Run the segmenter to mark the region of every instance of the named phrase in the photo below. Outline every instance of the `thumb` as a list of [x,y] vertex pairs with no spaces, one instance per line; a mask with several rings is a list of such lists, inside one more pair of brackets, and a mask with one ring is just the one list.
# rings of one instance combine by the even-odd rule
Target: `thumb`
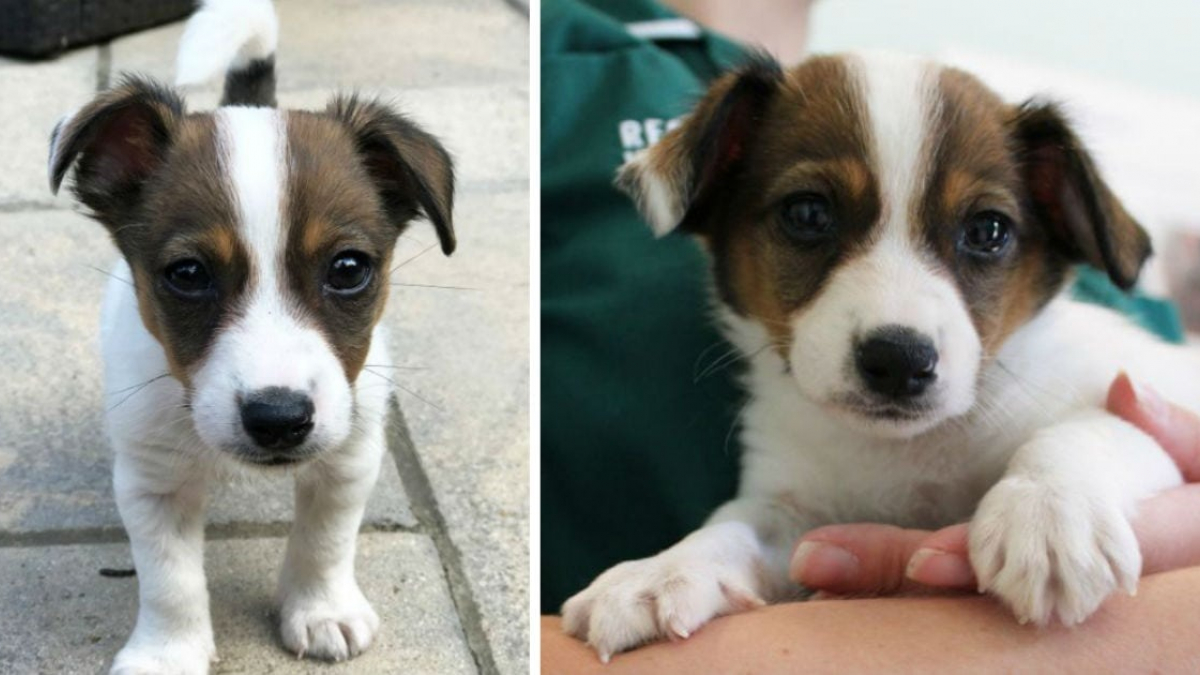
[[1137,427],[1155,439],[1177,464],[1186,481],[1191,482],[1200,481],[1200,417],[1187,410],[1168,402],[1151,389],[1143,385],[1135,384],[1123,371],[1115,379],[1109,389],[1106,406],[1109,411]]

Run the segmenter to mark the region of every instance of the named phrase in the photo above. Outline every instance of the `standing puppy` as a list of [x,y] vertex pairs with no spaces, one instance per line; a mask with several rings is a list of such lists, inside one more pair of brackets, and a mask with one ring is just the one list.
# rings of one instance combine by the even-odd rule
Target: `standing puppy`
[[1055,106],[1033,102],[1011,107],[964,72],[896,55],[844,55],[813,58],[786,72],[764,59],[718,80],[683,124],[622,169],[618,182],[635,200],[657,235],[683,231],[697,237],[710,255],[719,314],[728,337],[744,355],[749,400],[742,418],[743,469],[738,497],[718,509],[705,526],[657,556],[616,565],[564,604],[564,627],[608,656],[644,642],[671,636],[685,638],[713,617],[798,595],[787,574],[791,552],[801,534],[823,524],[866,521],[929,529],[970,520],[970,556],[981,586],[1009,604],[1021,621],[1077,623],[1089,617],[1112,592],[1135,589],[1142,559],[1129,521],[1139,499],[1182,481],[1178,470],[1152,438],[1102,409],[1108,384],[1122,368],[1194,410],[1200,407],[1200,354],[1163,343],[1111,311],[1075,302],[1063,293],[1075,264],[1091,264],[1123,288],[1131,288],[1150,249],[1148,238],[1103,182],[1089,156]]
[[139,577],[139,613],[133,633],[113,664],[113,673],[205,673],[215,655],[203,566],[205,484],[235,472],[290,473],[296,481],[295,519],[279,583],[282,639],[298,655],[335,660],[352,658],[368,647],[380,623],[358,586],[354,574],[355,538],[385,450],[384,425],[390,390],[383,378],[363,382],[364,365],[386,366],[390,358],[379,321],[388,292],[388,272],[394,243],[413,218],[422,214],[433,223],[446,255],[456,248],[451,219],[453,177],[450,157],[435,139],[380,103],[353,97],[336,97],[323,112],[278,111],[274,106],[275,13],[268,0],[212,0],[190,21],[180,50],[180,79],[193,81],[227,69],[224,98],[214,113],[188,113],[174,91],[143,78],[129,77],[57,125],[50,155],[51,186],[56,190],[74,165],[73,193],[110,232],[123,257],[106,291],[101,325],[107,401],[122,401],[107,412],[107,430],[116,454],[113,485]]

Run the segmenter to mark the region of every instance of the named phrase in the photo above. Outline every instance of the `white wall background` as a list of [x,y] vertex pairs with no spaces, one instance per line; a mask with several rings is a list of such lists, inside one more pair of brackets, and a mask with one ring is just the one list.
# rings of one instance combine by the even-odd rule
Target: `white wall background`
[[962,51],[1005,56],[1169,93],[1184,94],[1200,100],[1200,0],[849,0],[816,0],[810,44],[814,51],[837,51],[853,48],[884,48],[932,55]]

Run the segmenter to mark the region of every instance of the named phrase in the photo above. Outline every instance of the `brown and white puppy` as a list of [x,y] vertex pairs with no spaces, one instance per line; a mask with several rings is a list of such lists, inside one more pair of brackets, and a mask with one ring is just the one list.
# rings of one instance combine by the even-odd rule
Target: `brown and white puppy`
[[432,221],[446,255],[454,250],[452,161],[437,140],[381,103],[350,96],[335,98],[323,112],[285,111],[274,108],[275,13],[269,2],[210,2],[193,18],[181,49],[181,63],[228,71],[222,106],[210,113],[188,113],[174,91],[145,79],[130,76],[62,122],[54,132],[50,157],[51,186],[56,189],[74,166],[73,193],[110,232],[122,256],[105,295],[102,331],[109,436],[116,452],[113,486],[138,571],[140,604],[136,628],[112,666],[113,673],[205,673],[215,655],[202,559],[205,483],[246,467],[291,467],[296,483],[296,519],[279,583],[282,641],[294,653],[324,659],[345,660],[368,648],[380,621],[358,587],[354,573],[355,537],[385,449],[384,422],[391,392],[388,380],[372,371],[391,362],[379,321],[389,289],[388,272],[396,239],[417,215]]
[[871,521],[930,528],[971,520],[970,552],[981,586],[1009,604],[1022,621],[1079,623],[1116,589],[1134,590],[1142,561],[1129,522],[1139,498],[1181,481],[1177,469],[1150,437],[1102,410],[1107,385],[1121,368],[1191,407],[1200,407],[1200,355],[1159,341],[1114,313],[1075,302],[1062,293],[1077,263],[1102,269],[1120,288],[1131,288],[1150,249],[1148,238],[1110,191],[1058,108],[1046,103],[1007,104],[967,73],[895,54],[817,56],[785,72],[764,58],[718,80],[684,123],[622,169],[617,184],[634,198],[657,235],[680,231],[696,236],[711,257],[719,317],[728,336],[744,355],[749,401],[742,418],[743,470],[738,497],[720,508],[703,528],[656,556],[615,566],[564,605],[565,627],[607,657],[648,640],[687,636],[714,616],[797,595],[786,574],[792,548],[804,531],[828,523]]

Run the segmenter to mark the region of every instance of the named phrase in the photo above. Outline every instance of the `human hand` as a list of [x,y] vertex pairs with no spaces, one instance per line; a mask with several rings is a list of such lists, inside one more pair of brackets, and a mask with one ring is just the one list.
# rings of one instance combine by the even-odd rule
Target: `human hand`
[[[793,556],[790,572],[792,579],[823,594],[880,594],[976,588],[976,581],[967,555],[967,524],[958,524],[934,532],[867,523],[829,526],[813,530],[802,537]],[[1149,389],[1137,386],[1123,373],[1112,382],[1107,399],[1107,409],[1154,437],[1179,466],[1186,483],[1141,502],[1133,524],[1143,555],[1143,575],[1200,564],[1200,501],[1200,417],[1168,402]]]

